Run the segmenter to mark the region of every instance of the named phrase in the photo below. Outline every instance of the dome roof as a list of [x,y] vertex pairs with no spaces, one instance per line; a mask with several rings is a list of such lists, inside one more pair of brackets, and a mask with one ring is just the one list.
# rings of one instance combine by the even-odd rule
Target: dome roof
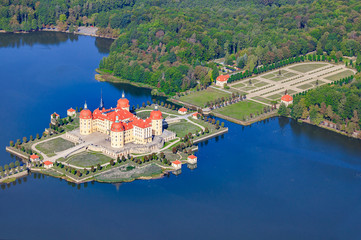
[[162,112],[158,110],[153,110],[150,114],[150,118],[153,120],[158,120],[163,119],[162,114]]
[[287,94],[285,95],[280,99],[283,101],[288,102],[293,101],[293,100],[292,96],[291,96]]
[[124,130],[124,128],[121,122],[114,122],[111,127],[111,131],[114,132],[120,132]]
[[79,118],[82,119],[90,119],[92,118],[92,114],[90,110],[89,109],[85,109],[81,111],[80,114]]
[[122,98],[118,100],[117,105],[118,108],[125,108],[129,107],[129,100],[125,98]]

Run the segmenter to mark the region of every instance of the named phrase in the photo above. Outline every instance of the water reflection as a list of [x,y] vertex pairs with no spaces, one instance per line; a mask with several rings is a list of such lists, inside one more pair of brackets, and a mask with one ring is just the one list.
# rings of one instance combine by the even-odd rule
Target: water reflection
[[[37,44],[45,46],[59,45],[68,41],[78,41],[81,36],[76,34],[65,33],[57,32],[32,32],[26,34],[4,33],[0,33],[0,48],[5,48],[10,47],[15,48],[19,48],[23,46],[33,46]],[[108,54],[111,45],[114,40],[110,39],[99,38],[95,38],[95,45],[99,53],[104,54]]]

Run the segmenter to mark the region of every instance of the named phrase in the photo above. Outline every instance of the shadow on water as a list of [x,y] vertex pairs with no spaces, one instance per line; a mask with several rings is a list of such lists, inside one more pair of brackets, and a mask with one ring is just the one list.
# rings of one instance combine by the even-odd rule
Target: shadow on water
[[[78,41],[81,36],[76,34],[65,33],[59,32],[33,32],[29,33],[24,33],[20,34],[10,33],[0,33],[0,48],[13,47],[19,48],[23,46],[33,46],[39,44],[45,46],[55,45],[59,45],[68,41]],[[110,39],[101,38],[97,37],[95,40],[95,45],[99,53],[104,54],[110,53],[109,52],[110,47],[114,40]]]
[[98,50],[99,53],[105,54],[109,53],[109,51],[110,47],[114,40],[112,39],[101,38],[97,37],[95,40],[95,45]]
[[80,35],[71,34],[56,32],[32,32],[26,34],[4,33],[0,33],[0,48],[5,47],[15,47],[17,48],[28,45],[28,46],[32,46],[36,44],[47,45],[58,45],[65,42],[69,40],[72,41],[77,41]]
[[[60,178],[56,178],[51,177],[41,173],[31,173],[26,176],[19,178],[14,181],[10,183],[0,183],[0,186],[1,190],[4,190],[21,185],[22,183],[26,183],[30,180],[35,180],[35,181],[39,180],[43,180],[47,181],[46,177],[47,178],[51,178],[55,180],[57,179],[58,181],[66,183],[69,187],[79,190],[87,188],[89,184],[94,185],[95,183],[94,181],[90,182],[86,182],[84,183],[78,184],[71,182],[69,182]],[[119,188],[120,184],[119,186],[115,186],[118,188]]]

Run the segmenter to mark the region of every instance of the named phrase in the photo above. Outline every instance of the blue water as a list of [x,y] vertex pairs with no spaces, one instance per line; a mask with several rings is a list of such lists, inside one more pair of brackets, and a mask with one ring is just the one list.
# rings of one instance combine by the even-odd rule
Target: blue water
[[[246,127],[227,122],[229,133],[198,145],[198,169],[190,170],[183,166],[181,175],[165,177],[157,180],[139,181],[114,185],[110,184],[90,183],[77,185],[36,173],[9,185],[2,185],[0,192],[0,239],[276,239],[361,239],[361,142],[312,126],[299,124],[284,118],[274,118],[263,122]],[[41,132],[49,121],[49,114],[55,111],[64,114],[68,107],[80,106],[86,98],[91,108],[98,105],[101,87],[107,105],[113,106],[124,89],[132,104],[138,104],[151,99],[149,91],[122,85],[99,83],[94,80],[94,71],[99,61],[107,52],[108,43],[95,38],[80,36],[75,38],[65,34],[46,35],[50,42],[35,41],[42,33],[35,33],[28,42],[15,45],[27,35],[17,35],[6,41],[14,44],[0,44],[0,65],[2,70],[0,104],[2,109],[0,145],[5,147],[10,139]],[[12,160],[7,152],[1,151],[2,163]],[[0,34],[0,43],[5,38],[11,38]]]

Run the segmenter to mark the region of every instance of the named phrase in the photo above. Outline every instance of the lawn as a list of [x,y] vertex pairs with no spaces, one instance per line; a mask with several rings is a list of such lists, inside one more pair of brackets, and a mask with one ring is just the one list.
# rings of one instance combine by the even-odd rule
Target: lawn
[[289,78],[299,75],[298,74],[290,72],[288,72],[282,76]]
[[283,96],[280,94],[273,94],[275,95],[267,96],[268,99],[276,100],[281,98]]
[[169,125],[167,130],[169,130],[175,132],[178,137],[183,137],[190,132],[191,133],[196,133],[196,131],[201,131],[201,128],[195,125],[185,121],[182,121],[178,123],[174,123]]
[[290,69],[303,73],[309,72],[317,69],[323,67],[327,66],[329,64],[321,63],[306,63],[308,64],[295,65],[297,66],[290,67]]
[[54,152],[60,152],[75,146],[75,144],[60,137],[55,139],[40,143],[36,146],[36,150],[37,149],[44,153],[48,156],[53,156],[55,155]]
[[240,102],[221,108],[220,108],[213,111],[236,119],[243,120],[245,117],[250,115],[251,113],[262,112],[265,106],[265,105],[249,100]]
[[310,84],[305,84],[303,85],[297,86],[297,88],[304,90],[310,88],[314,86]]
[[230,86],[236,88],[244,87],[246,85],[243,83],[237,83],[237,84]]
[[136,115],[137,116],[140,118],[145,119],[149,117],[151,112],[152,111],[145,111],[143,112],[137,112]]
[[67,163],[80,167],[88,167],[95,166],[98,164],[102,164],[107,163],[113,158],[111,158],[100,153],[94,152],[89,152],[91,151],[87,152],[82,152],[78,154],[72,156],[68,159]]
[[[318,87],[319,86],[325,84],[325,82],[324,81],[318,80]],[[317,86],[316,84],[317,80],[310,83],[313,84],[315,86]]]
[[270,80],[275,81],[280,81],[288,78],[286,77],[285,77],[281,75],[282,76],[277,75],[276,77],[270,79]]
[[265,98],[259,97],[260,96],[256,96],[251,99],[257,100],[264,103],[269,104],[271,103],[271,101]]
[[248,91],[256,89],[258,87],[250,86],[249,87],[245,87],[240,90],[247,91]]
[[180,97],[179,100],[184,102],[192,104],[197,106],[204,107],[208,101],[209,102],[210,102],[222,97],[228,97],[231,95],[227,93],[222,91],[211,88],[206,88],[208,89],[192,93],[188,95]]
[[339,73],[329,76],[324,79],[327,79],[332,81],[336,81],[346,77],[350,76],[354,74],[353,71],[349,70],[344,70],[346,71],[343,71]]
[[262,87],[268,85],[268,83],[264,82],[259,82],[253,85],[256,87]]
[[261,78],[264,78],[269,80],[274,77],[275,77],[275,74],[271,73],[273,74],[269,74],[261,76]]

